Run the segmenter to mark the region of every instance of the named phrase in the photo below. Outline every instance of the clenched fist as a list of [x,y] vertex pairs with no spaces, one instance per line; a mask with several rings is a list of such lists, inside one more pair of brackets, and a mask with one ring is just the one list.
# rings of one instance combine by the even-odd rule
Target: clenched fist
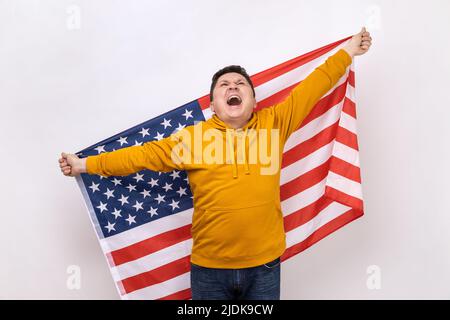
[[65,176],[69,176],[74,177],[82,173],[86,173],[86,158],[84,158],[80,159],[77,155],[73,154],[70,154],[62,152],[61,154],[61,158],[59,158],[59,163],[61,171]]
[[347,51],[351,57],[358,56],[366,53],[369,49],[372,44],[372,37],[371,37],[369,32],[366,31],[365,27],[363,27],[359,34],[354,35],[348,43],[343,49]]

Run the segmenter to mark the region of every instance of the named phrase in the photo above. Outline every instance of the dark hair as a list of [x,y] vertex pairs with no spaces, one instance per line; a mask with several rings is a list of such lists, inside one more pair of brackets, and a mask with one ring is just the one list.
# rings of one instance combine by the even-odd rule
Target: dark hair
[[210,101],[213,101],[213,91],[216,85],[219,78],[223,75],[227,73],[237,73],[243,76],[251,86],[253,93],[254,98],[255,96],[255,92],[253,84],[250,77],[244,68],[238,65],[230,65],[221,69],[214,74],[212,78],[212,81],[210,89]]

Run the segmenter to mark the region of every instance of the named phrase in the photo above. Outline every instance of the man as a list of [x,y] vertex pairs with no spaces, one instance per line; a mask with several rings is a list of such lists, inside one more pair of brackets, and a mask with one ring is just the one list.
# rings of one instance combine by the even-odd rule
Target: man
[[344,47],[329,58],[297,86],[283,102],[256,112],[255,92],[250,78],[242,67],[230,66],[220,70],[213,76],[210,93],[210,107],[214,113],[211,119],[185,128],[164,139],[80,159],[76,155],[63,153],[59,161],[61,170],[65,176],[75,176],[81,173],[96,174],[107,176],[123,176],[146,169],[157,171],[186,170],[194,200],[192,230],[193,245],[191,257],[191,286],[193,299],[280,299],[280,258],[286,247],[279,192],[280,165],[284,144],[290,135],[296,130],[318,100],[335,85],[345,73],[353,58],[367,52],[372,44],[370,34],[363,28]]

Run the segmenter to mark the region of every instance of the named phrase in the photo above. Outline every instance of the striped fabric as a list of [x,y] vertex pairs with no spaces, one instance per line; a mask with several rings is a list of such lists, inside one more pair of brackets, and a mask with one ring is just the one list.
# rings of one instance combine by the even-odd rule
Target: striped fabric
[[[280,181],[281,202],[287,239],[287,249],[282,257],[282,262],[290,258],[363,214],[363,205],[356,126],[354,61],[339,82],[318,102],[296,132],[291,135],[285,144]],[[91,182],[85,175],[77,179],[115,283],[122,299],[190,299],[190,257],[192,242],[190,232],[193,210],[191,205],[187,205],[178,211],[137,225],[122,232],[110,233],[113,224],[106,219],[102,222],[105,213],[98,210],[98,199],[94,199],[89,190]],[[283,100],[296,85],[329,57],[343,47],[350,36],[252,76],[259,110]],[[196,108],[204,120],[212,116],[209,106],[209,96],[205,96],[175,110],[188,112],[189,107]],[[80,152],[80,156],[89,155],[90,150],[98,150],[100,143],[104,148],[108,141],[114,141],[125,136],[124,132]],[[130,133],[145,128],[142,124],[126,132]],[[156,191],[151,197],[162,197]],[[166,121],[167,113],[160,117]],[[148,206],[154,209],[151,202]]]

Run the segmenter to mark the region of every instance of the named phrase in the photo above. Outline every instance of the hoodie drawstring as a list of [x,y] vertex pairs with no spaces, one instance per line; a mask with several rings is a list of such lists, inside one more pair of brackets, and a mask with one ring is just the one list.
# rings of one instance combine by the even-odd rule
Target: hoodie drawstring
[[[233,146],[234,142],[234,130],[226,130],[226,138],[228,151],[228,154],[232,156],[231,161],[233,168],[233,178],[237,179],[237,156]],[[247,136],[248,128],[246,128],[244,132],[242,137],[243,139],[241,145],[241,151],[243,155],[245,174],[247,175],[250,174],[250,171],[248,159],[248,154],[247,149],[249,144],[247,142]]]
[[236,179],[237,177],[237,163],[233,146],[234,137],[232,133],[232,130],[228,130],[227,128],[226,133],[226,139],[228,151],[228,154],[232,156],[231,162],[233,167],[233,178]]
[[247,134],[248,128],[246,128],[244,132],[243,139],[244,158],[245,172],[246,175],[250,174],[250,172],[248,160],[248,155],[247,151],[249,147],[249,145],[247,142]]

